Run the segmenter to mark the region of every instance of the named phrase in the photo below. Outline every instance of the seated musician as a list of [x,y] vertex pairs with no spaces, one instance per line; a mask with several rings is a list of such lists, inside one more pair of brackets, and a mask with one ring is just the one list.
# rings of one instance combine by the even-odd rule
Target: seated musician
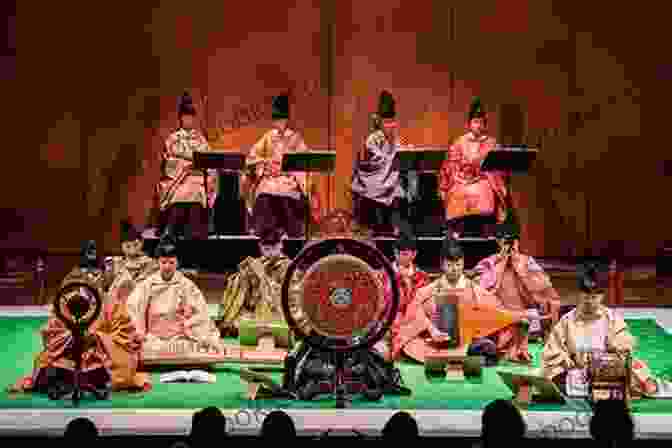
[[[205,137],[198,129],[196,122],[196,110],[191,96],[185,92],[181,98],[178,107],[179,129],[172,133],[166,140],[162,163],[162,178],[157,188],[161,218],[161,233],[165,225],[188,222],[192,229],[198,227],[202,220],[201,213],[207,202],[210,206],[208,210],[212,211],[217,196],[217,174],[216,169],[209,173],[207,195],[204,186],[203,172],[192,170],[194,151],[209,151],[210,147]],[[201,207],[192,207],[185,209],[174,207],[175,204],[200,204]],[[214,222],[214,217],[213,214],[209,217],[211,228]],[[186,230],[180,227],[175,230],[182,232]],[[186,212],[188,216],[179,216]]]
[[476,224],[480,229],[479,234],[486,236],[491,232],[489,228],[497,222],[501,223],[505,220],[508,197],[504,174],[497,172],[481,172],[480,165],[490,151],[495,148],[496,142],[494,138],[487,135],[487,117],[478,97],[472,103],[468,116],[467,133],[459,138],[451,147],[439,174],[439,191],[445,207],[447,231],[449,235],[464,233],[465,223],[470,222]]
[[[579,266],[578,272],[579,300],[576,307],[560,319],[551,332],[542,353],[543,370],[545,377],[553,381],[564,391],[569,381],[579,378],[585,378],[585,370],[588,366],[588,361],[592,352],[608,352],[620,354],[632,354],[635,345],[635,341],[622,316],[602,304],[607,288],[605,276],[598,275],[597,265],[592,264]],[[655,395],[663,385],[662,381],[652,377],[644,361],[633,359],[631,366],[631,384],[633,396],[643,395]]]
[[282,234],[278,228],[266,227],[261,231],[259,243],[260,257],[248,257],[240,263],[238,272],[228,278],[221,304],[219,327],[224,336],[237,336],[241,319],[245,318],[260,321],[284,320],[281,302],[281,288],[284,277],[291,261],[283,252]]
[[[122,283],[117,290],[122,300],[114,303],[108,302],[99,316],[90,326],[85,342],[81,379],[81,384],[89,384],[100,390],[107,390],[111,384],[112,390],[137,389],[148,389],[150,385],[149,376],[137,372],[137,363],[142,344],[140,337],[130,319],[123,297],[130,286]],[[73,386],[74,360],[72,350],[72,339],[70,331],[52,310],[46,326],[41,331],[44,349],[36,358],[32,376],[21,379],[12,389],[16,390],[50,392],[60,395],[69,393]],[[94,241],[88,241],[83,244],[82,259],[80,266],[67,275],[62,284],[63,288],[73,283],[85,283],[98,292],[103,299],[103,272],[96,267],[97,254]]]
[[156,249],[156,255],[159,261],[159,270],[137,285],[128,298],[128,309],[132,319],[144,339],[144,353],[182,353],[186,356],[196,351],[209,352],[222,352],[223,348],[218,331],[208,314],[208,308],[204,296],[195,283],[177,270],[178,256],[176,244],[172,235],[165,234]]
[[405,194],[401,187],[399,170],[394,162],[399,144],[398,125],[396,118],[396,103],[390,92],[384,91],[380,94],[378,115],[380,119],[380,128],[368,135],[363,153],[356,162],[353,172],[351,190],[353,194],[353,202],[355,219],[362,225],[367,227],[376,235],[399,234],[402,220],[401,209],[401,204]]
[[[419,289],[401,317],[393,333],[393,358],[398,359],[402,353],[419,362],[424,362],[426,350],[439,350],[449,341],[444,333],[438,329],[433,320],[438,312],[437,303],[443,301],[450,303],[472,303],[500,309],[505,309],[495,296],[482,288],[477,282],[464,275],[464,254],[461,247],[457,241],[447,237],[443,243],[441,251],[441,266],[444,274],[433,282]],[[515,313],[521,320],[525,318],[526,313]]]
[[98,266],[98,256],[96,242],[92,240],[87,240],[82,245],[79,264],[70,271],[63,280],[61,284],[61,289],[70,283],[77,282],[85,283],[96,289],[102,299],[103,298],[110,284],[110,279],[104,275],[104,271]]
[[251,232],[257,234],[267,226],[276,227],[291,237],[300,237],[304,232],[307,203],[306,195],[307,185],[305,173],[283,173],[281,169],[284,154],[291,152],[306,152],[308,149],[300,133],[289,128],[290,108],[288,95],[282,95],[273,100],[272,111],[273,129],[265,133],[262,137],[251,149],[246,159],[247,174],[242,179],[248,209],[252,216]]
[[[475,269],[480,275],[480,285],[498,298],[499,302],[507,309],[519,312],[530,310],[532,315],[536,314],[550,317],[551,326],[557,322],[560,305],[560,297],[553,287],[548,276],[532,257],[521,253],[518,248],[520,230],[518,225],[512,221],[497,225],[496,233],[498,244],[500,248],[499,252],[480,261]],[[522,334],[516,327],[500,331],[496,336],[496,344],[499,352],[504,353],[507,359],[525,362],[531,362],[531,357],[528,350],[528,336],[526,332]]]
[[128,289],[128,285],[132,285],[131,289],[136,285],[158,270],[158,262],[143,253],[143,239],[141,233],[128,222],[125,221],[121,223],[121,247],[123,255],[120,257],[110,257],[106,259],[106,275],[107,279],[106,283],[110,284],[108,297],[116,297],[118,293],[117,289],[124,283]]
[[[430,278],[428,274],[417,267],[414,262],[417,254],[417,243],[414,237],[403,233],[397,242],[395,249],[395,256],[396,260],[393,266],[396,273],[396,279],[399,290],[399,305],[397,315],[389,333],[386,336],[385,341],[390,343],[390,347],[386,347],[385,353],[391,355],[391,343],[395,334],[399,331],[402,319],[410,303],[412,303],[416,294],[419,289],[424,287],[430,283]],[[392,293],[388,285],[387,294]]]

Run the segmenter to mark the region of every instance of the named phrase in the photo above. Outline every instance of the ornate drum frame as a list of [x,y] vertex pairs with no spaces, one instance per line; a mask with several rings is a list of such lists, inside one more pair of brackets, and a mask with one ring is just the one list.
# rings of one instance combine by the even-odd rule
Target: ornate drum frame
[[[87,328],[97,319],[101,312],[103,304],[100,296],[97,290],[86,283],[80,282],[74,282],[66,285],[60,289],[53,304],[53,309],[56,316],[61,321],[72,331],[80,331]],[[88,308],[81,317],[73,316],[72,301],[75,297],[88,303]]]
[[[282,306],[286,321],[295,334],[313,348],[327,352],[344,352],[371,348],[384,337],[395,319],[399,305],[399,291],[394,270],[387,258],[373,245],[350,238],[329,238],[324,240],[307,244],[289,265],[282,284]],[[312,330],[311,334],[306,334],[295,318],[290,305],[290,287],[293,276],[300,267],[307,271],[302,281],[303,285],[299,307],[308,317]],[[386,285],[375,268],[381,266],[387,280]],[[391,303],[386,303],[386,287],[391,289]]]

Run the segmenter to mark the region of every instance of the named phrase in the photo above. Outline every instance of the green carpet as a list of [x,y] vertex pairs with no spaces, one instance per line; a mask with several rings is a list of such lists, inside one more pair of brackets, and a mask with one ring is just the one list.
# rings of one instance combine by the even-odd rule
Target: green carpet
[[[326,398],[312,402],[305,402],[278,400],[262,400],[253,404],[244,398],[245,384],[239,378],[237,366],[221,366],[216,368],[217,384],[161,384],[158,380],[158,373],[153,374],[154,387],[151,392],[138,394],[115,393],[109,401],[81,403],[84,408],[103,408],[187,409],[202,408],[214,404],[222,408],[238,409],[242,407],[322,409],[334,407],[334,401]],[[496,373],[497,370],[524,370],[528,368],[503,362],[497,367],[484,369],[483,378],[476,380],[453,381],[447,380],[430,382],[425,378],[423,366],[409,362],[403,362],[399,365],[406,385],[414,391],[411,397],[386,397],[375,403],[356,399],[353,408],[388,409],[420,409],[479,410],[492,400],[500,398],[509,399],[512,394]],[[0,380],[5,386],[14,383],[20,376],[29,374],[35,354],[42,348],[38,330],[45,323],[46,318],[25,317],[17,318],[1,317],[0,322],[0,345],[5,346],[4,357],[5,364],[0,371]],[[667,360],[672,352],[672,335],[668,335],[654,320],[631,320],[629,325],[639,344],[636,356],[649,364],[654,374],[669,376],[672,372],[672,364]],[[72,406],[67,402],[52,401],[45,397],[34,394],[9,394],[3,390],[0,394],[0,409],[20,409],[33,408],[56,409]],[[635,401],[634,410],[640,413],[672,413],[672,400],[644,400]],[[532,404],[529,410],[548,411],[570,411],[575,408],[568,405]],[[535,365],[539,365],[541,346],[534,344],[531,348]],[[272,374],[280,381],[281,373],[277,371]]]

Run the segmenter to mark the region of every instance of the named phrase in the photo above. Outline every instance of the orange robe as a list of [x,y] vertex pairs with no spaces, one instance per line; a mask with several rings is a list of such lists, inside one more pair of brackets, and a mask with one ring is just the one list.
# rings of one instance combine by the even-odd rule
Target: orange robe
[[[87,373],[92,377],[91,381],[103,380],[109,375],[113,390],[135,389],[150,387],[149,376],[137,372],[139,356],[142,346],[141,338],[131,321],[125,304],[117,302],[106,303],[102,312],[89,328],[88,333],[91,337],[90,345],[84,351],[82,367],[83,379],[87,383]],[[46,368],[57,368],[73,371],[75,366],[71,352],[72,336],[70,331],[59,318],[52,316],[41,330],[44,349],[35,359],[33,375],[19,380],[12,389],[30,391],[45,380]],[[101,271],[86,271],[76,267],[64,280],[63,287],[72,282],[81,282],[88,283],[102,295],[103,275]],[[106,375],[100,369],[107,371]]]

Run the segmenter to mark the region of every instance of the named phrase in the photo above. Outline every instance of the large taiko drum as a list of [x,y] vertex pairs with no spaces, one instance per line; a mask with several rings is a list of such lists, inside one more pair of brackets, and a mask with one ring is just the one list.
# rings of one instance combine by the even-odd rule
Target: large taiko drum
[[[394,320],[398,309],[399,295],[392,266],[385,256],[375,247],[365,242],[347,238],[332,238],[307,245],[289,266],[282,287],[282,305],[286,320],[297,336],[319,349],[327,351],[344,351],[370,347],[383,338]],[[292,277],[299,268],[305,273],[297,303],[290,307],[290,285]],[[299,325],[295,309],[309,322],[308,326]],[[311,334],[304,334],[305,328],[311,328]]]

